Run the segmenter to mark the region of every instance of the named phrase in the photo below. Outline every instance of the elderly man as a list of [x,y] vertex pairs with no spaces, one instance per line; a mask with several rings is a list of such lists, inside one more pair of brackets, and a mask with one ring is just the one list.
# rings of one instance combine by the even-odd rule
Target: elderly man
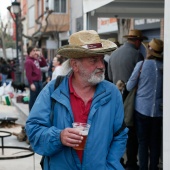
[[[58,54],[63,56],[69,58],[69,64],[72,70],[64,78],[57,88],[58,89],[54,89],[55,80],[51,81],[41,92],[33,107],[26,123],[26,130],[32,147],[35,152],[41,155],[45,155],[44,164],[44,170],[111,170],[115,169],[119,170],[123,170],[120,160],[125,151],[127,138],[127,128],[122,128],[124,113],[121,95],[118,89],[111,83],[104,80],[104,73],[105,69],[103,59],[105,54],[116,49],[116,45],[108,40],[101,40],[96,31],[91,30],[89,31],[80,31],[70,36],[69,45],[63,46],[58,50]],[[84,137],[82,133],[71,125],[73,122],[88,123],[90,127],[84,150],[75,150],[81,144]],[[53,117],[50,122],[51,110],[51,105],[54,98],[55,104],[53,111]]]

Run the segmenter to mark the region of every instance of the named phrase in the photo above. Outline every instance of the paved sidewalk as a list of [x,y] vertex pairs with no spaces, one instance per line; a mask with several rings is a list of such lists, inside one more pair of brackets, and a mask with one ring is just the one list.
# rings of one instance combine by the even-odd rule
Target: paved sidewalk
[[[15,122],[18,124],[11,127],[2,127],[1,126],[0,131],[6,131],[18,133],[21,131],[21,125],[25,125],[26,120],[29,113],[28,104],[16,103],[16,99],[14,97],[12,100],[12,106],[10,106],[0,105],[0,115],[1,117],[6,116],[17,116],[18,118],[19,119]],[[37,154],[34,155],[26,158],[14,159],[4,160],[0,160],[0,170],[41,170],[40,164],[41,156]],[[16,136],[12,135],[13,136],[5,137],[4,140],[4,146],[12,146],[23,147],[27,148],[30,146],[25,142],[20,142],[18,141]],[[11,149],[4,149],[4,153],[6,157],[6,155],[24,154],[25,151],[21,150]],[[2,157],[2,152],[0,147],[0,157]],[[1,143],[0,141],[0,145],[1,147]]]

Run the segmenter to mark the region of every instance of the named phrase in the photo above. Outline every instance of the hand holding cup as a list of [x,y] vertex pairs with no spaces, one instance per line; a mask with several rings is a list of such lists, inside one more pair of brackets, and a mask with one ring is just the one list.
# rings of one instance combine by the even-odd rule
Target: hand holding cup
[[69,147],[75,147],[80,146],[78,145],[82,142],[83,138],[79,130],[72,128],[67,128],[63,130],[60,135],[62,144]]

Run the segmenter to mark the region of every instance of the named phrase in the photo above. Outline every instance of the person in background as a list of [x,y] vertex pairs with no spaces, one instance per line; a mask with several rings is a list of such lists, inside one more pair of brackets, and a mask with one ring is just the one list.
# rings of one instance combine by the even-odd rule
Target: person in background
[[2,59],[1,62],[1,71],[2,81],[2,85],[5,83],[7,83],[7,80],[8,76],[11,72],[11,68],[7,61],[4,59]]
[[16,68],[15,61],[14,60],[10,60],[11,74],[12,75],[10,75],[12,80],[15,81],[15,74]]
[[[105,54],[104,60],[105,68],[105,80],[107,80],[111,82],[113,82],[109,79],[108,74],[108,64],[111,54],[112,53],[108,54]],[[117,46],[118,47],[120,47],[120,43],[118,42],[117,38],[108,38],[107,40],[114,42]]]
[[[153,38],[149,43],[147,47],[147,53],[146,60],[141,62],[137,63],[131,76],[127,83],[127,90],[130,91],[137,83],[137,76],[140,70],[141,64],[143,64],[141,72],[138,83],[138,88],[136,93],[135,104],[135,120],[139,145],[139,162],[140,170],[158,170],[159,159],[160,155],[161,148],[162,132],[162,119],[163,113],[162,109],[163,97],[163,74],[162,70],[163,66],[163,54],[162,56],[163,48],[163,41],[158,39]],[[148,160],[149,157],[149,162]],[[149,164],[149,169],[148,167]]]
[[32,108],[36,99],[40,92],[42,88],[42,77],[39,63],[37,53],[37,48],[30,46],[27,50],[28,55],[25,62],[25,66],[26,76],[29,84],[30,92],[29,108],[30,112]]
[[50,80],[52,78],[52,74],[54,70],[53,61],[52,59],[49,63],[48,76],[49,78],[50,76]]
[[123,93],[126,85],[124,84],[126,83],[121,80],[118,80],[116,84],[116,85],[123,96]]
[[42,82],[46,81],[46,74],[48,71],[48,66],[46,60],[43,55],[41,49],[37,48],[37,51],[36,51],[39,63],[42,74]]
[[[71,35],[69,39],[69,44],[58,49],[58,54],[69,59],[65,63],[70,65],[71,71],[64,78],[56,90],[54,87],[56,80],[49,82],[40,94],[34,105],[26,122],[26,132],[32,147],[35,152],[41,155],[45,155],[44,164],[44,170],[81,170],[82,168],[88,170],[100,170],[113,169],[122,170],[124,169],[120,163],[120,159],[125,152],[128,129],[123,126],[124,112],[122,98],[120,93],[116,86],[109,82],[104,80],[104,73],[105,69],[104,62],[104,54],[112,51],[116,49],[116,45],[112,42],[107,40],[101,40],[96,31],[89,30],[87,31],[80,31]],[[90,124],[90,128],[86,143],[84,150],[75,150],[74,147],[79,146],[83,139],[83,137],[78,130],[74,129],[72,125],[73,122],[80,122]],[[52,98],[56,101],[53,112],[53,118],[50,122]]]
[[[139,30],[130,30],[128,35],[125,35],[124,38],[127,38],[127,42],[126,42],[116,50],[112,53],[108,63],[108,76],[111,81],[115,84],[120,80],[121,80],[126,83],[130,77],[133,70],[137,62],[142,60],[144,59],[142,55],[139,51],[140,46],[142,41],[147,38],[143,36],[141,31]],[[128,135],[127,148],[126,152],[127,158],[126,166],[125,164],[127,170],[138,170],[137,160],[138,148],[138,143],[136,134],[136,130],[135,126],[128,126],[129,130]],[[126,89],[125,89],[122,95],[124,100],[125,100],[126,97],[128,93]]]
[[50,79],[52,78],[48,77],[47,76],[46,81],[43,82],[42,86],[43,88],[52,80]]
[[63,63],[65,59],[61,56],[60,55],[56,55],[53,59],[53,65],[55,69],[54,70],[52,74],[52,80],[56,79],[58,75],[59,75],[63,74],[61,73],[62,69],[62,63]]

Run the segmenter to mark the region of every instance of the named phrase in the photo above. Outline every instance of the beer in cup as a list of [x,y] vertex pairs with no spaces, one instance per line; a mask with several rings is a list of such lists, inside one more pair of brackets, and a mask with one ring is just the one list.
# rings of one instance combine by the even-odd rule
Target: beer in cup
[[74,126],[72,127],[78,129],[83,137],[83,139],[81,143],[80,142],[79,146],[73,148],[76,150],[84,150],[85,145],[86,141],[90,126],[89,124],[85,123],[74,122],[72,125]]

